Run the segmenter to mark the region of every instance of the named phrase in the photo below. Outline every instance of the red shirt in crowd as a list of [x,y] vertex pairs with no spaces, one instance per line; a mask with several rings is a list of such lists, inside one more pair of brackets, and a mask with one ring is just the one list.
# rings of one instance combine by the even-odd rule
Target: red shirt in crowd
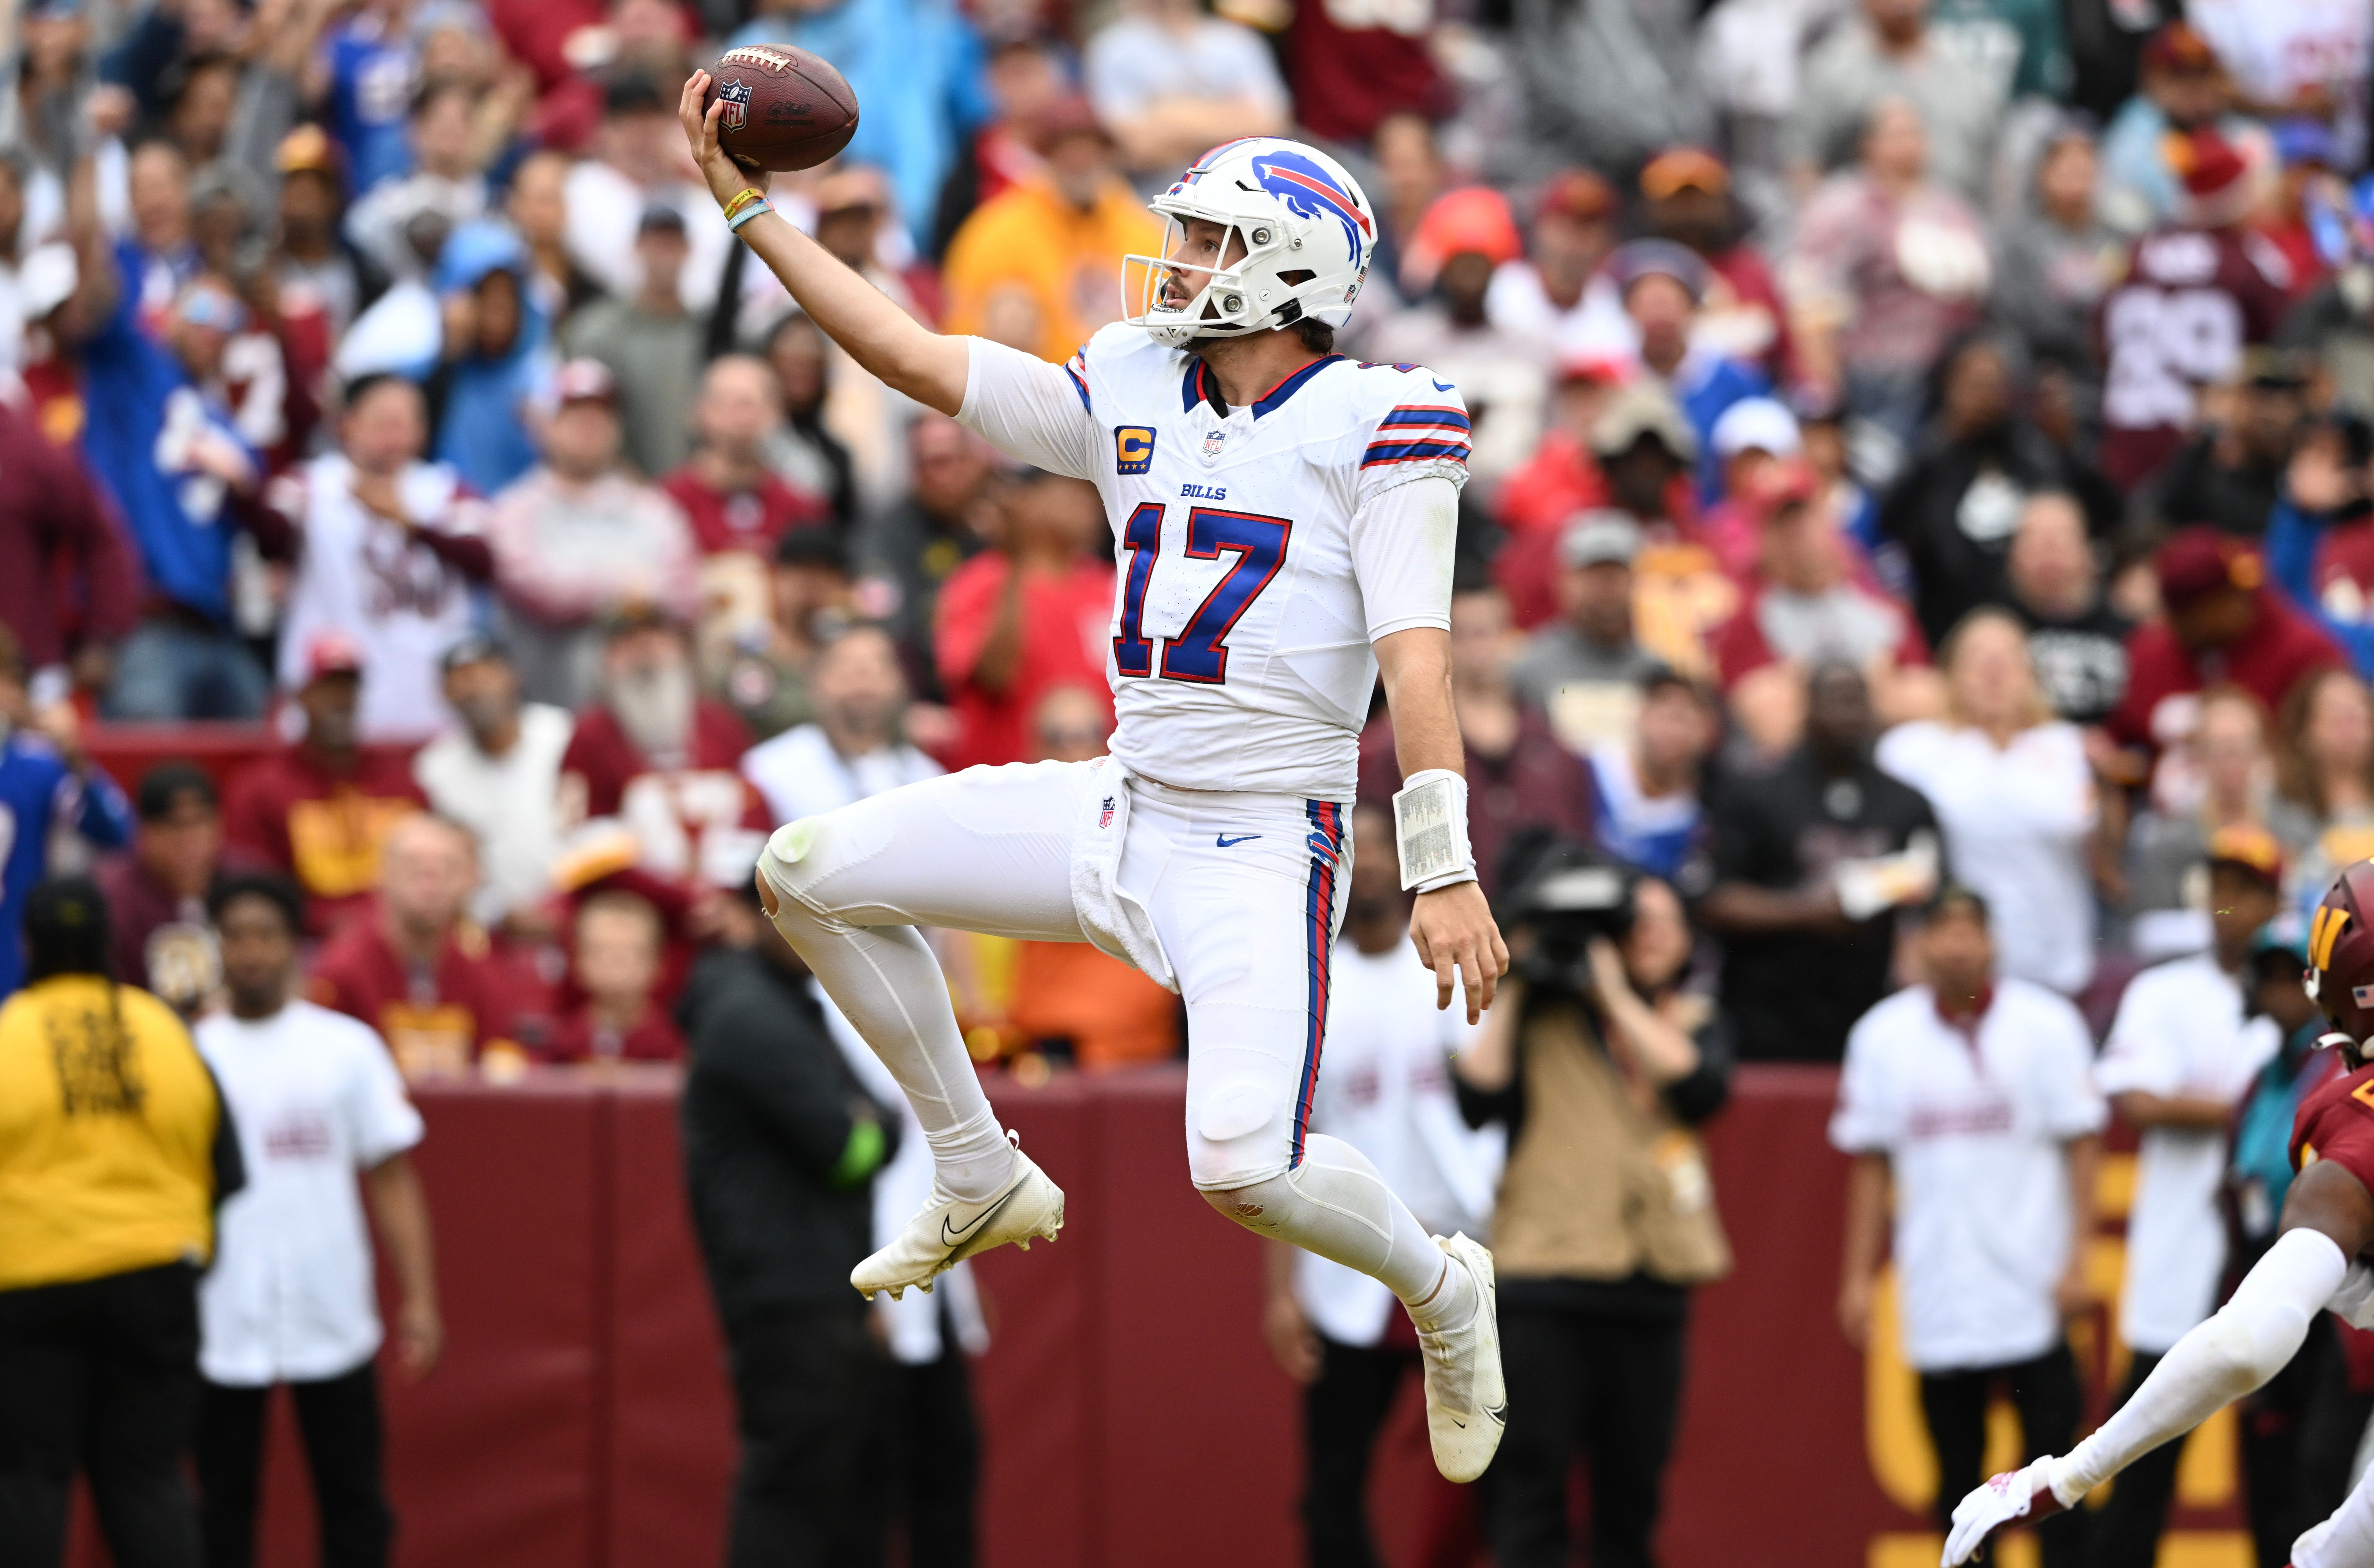
[[549,1061],[621,1060],[674,1061],[683,1057],[687,1045],[679,1031],[663,1011],[654,1007],[629,1030],[619,1031],[599,1020],[592,1008],[583,1006],[558,1022],[543,1055]]
[[2168,464],[2193,432],[2197,387],[2225,382],[2239,370],[2244,347],[2268,341],[2286,311],[2291,272],[2280,250],[2262,236],[2239,230],[2175,227],[2152,231],[2136,243],[2128,277],[2105,297],[2098,322],[2106,371],[2099,467],[2122,490],[2130,490]]
[[1298,120],[1321,139],[1366,145],[1387,114],[1403,111],[1441,119],[1455,106],[1455,95],[1435,65],[1429,41],[1435,20],[1433,0],[1412,0],[1404,16],[1388,17],[1384,7],[1345,4],[1343,0],[1313,0],[1294,6],[1285,51]]
[[309,897],[310,931],[325,936],[369,899],[379,883],[381,843],[395,822],[428,805],[413,776],[407,748],[361,748],[351,772],[337,772],[327,758],[309,745],[283,747],[247,764],[229,786],[223,813],[229,847],[294,878]]
[[2193,653],[2185,649],[2164,621],[2139,626],[2128,638],[2129,679],[2123,699],[2106,723],[2110,733],[2123,745],[2156,746],[2152,720],[2160,704],[2168,699],[2228,684],[2243,688],[2274,712],[2301,676],[2321,668],[2347,666],[2345,654],[2321,627],[2266,588],[2257,590],[2260,618],[2242,636],[2225,648]]
[[728,492],[715,489],[700,478],[692,465],[688,464],[668,476],[659,487],[682,507],[702,556],[739,550],[769,555],[782,536],[796,527],[827,525],[832,520],[829,505],[819,498],[794,489],[770,473],[763,472],[756,488]]
[[127,536],[74,452],[52,445],[33,420],[0,406],[0,624],[15,633],[30,669],[63,661],[68,618],[77,619],[85,635],[110,642],[128,634],[138,619],[142,594],[140,565]]
[[1115,590],[1111,564],[1083,558],[1064,575],[1032,575],[1022,585],[1022,652],[1006,691],[992,694],[972,680],[994,624],[1012,563],[1003,552],[990,551],[975,557],[949,575],[937,598],[935,645],[939,673],[960,726],[958,738],[945,762],[953,770],[978,763],[999,764],[1028,760],[1034,751],[1028,716],[1040,698],[1052,688],[1074,683],[1097,693],[1111,712],[1106,670]]
[[362,1020],[380,1032],[407,1078],[460,1073],[489,1044],[513,1042],[512,974],[492,954],[484,933],[472,925],[459,927],[441,943],[433,965],[416,965],[396,950],[377,919],[358,919],[326,945],[319,955],[306,989],[313,1001]]

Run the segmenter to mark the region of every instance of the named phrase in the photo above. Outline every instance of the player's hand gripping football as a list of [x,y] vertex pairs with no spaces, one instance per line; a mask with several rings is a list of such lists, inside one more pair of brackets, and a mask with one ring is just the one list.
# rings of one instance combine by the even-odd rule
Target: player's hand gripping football
[[1942,1558],[1943,1568],[1953,1568],[1969,1561],[1995,1531],[2020,1520],[2036,1521],[2063,1510],[2048,1479],[2051,1457],[2037,1460],[2020,1470],[1997,1475],[1967,1495],[1956,1508]]
[[1410,933],[1421,959],[1438,977],[1438,1009],[1450,1007],[1454,981],[1464,988],[1468,1023],[1475,1024],[1492,1001],[1499,978],[1508,972],[1510,957],[1478,882],[1469,880],[1416,895]]
[[679,101],[679,117],[694,159],[720,207],[746,188],[765,192],[769,176],[745,169],[723,149],[720,138],[720,119],[724,110],[723,99],[704,108],[704,99],[711,80],[708,72],[696,69],[684,84]]

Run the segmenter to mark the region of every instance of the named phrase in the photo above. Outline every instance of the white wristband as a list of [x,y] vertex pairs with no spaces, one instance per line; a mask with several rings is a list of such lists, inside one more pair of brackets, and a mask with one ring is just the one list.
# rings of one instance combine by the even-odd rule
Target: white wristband
[[1463,775],[1443,769],[1428,769],[1411,776],[1393,799],[1403,890],[1422,892],[1476,879],[1476,870],[1467,830],[1468,785]]

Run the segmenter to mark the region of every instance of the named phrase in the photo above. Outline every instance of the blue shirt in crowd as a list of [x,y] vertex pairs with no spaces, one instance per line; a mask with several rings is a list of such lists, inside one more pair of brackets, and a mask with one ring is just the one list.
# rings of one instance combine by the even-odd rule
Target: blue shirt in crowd
[[94,769],[78,777],[44,738],[20,730],[9,730],[0,741],[0,998],[14,993],[22,984],[23,960],[20,929],[25,899],[45,874],[51,833],[59,823],[66,824],[94,843],[110,849],[129,843],[135,831],[133,812],[123,794],[103,772]]
[[351,193],[357,198],[382,181],[409,173],[413,162],[406,127],[418,69],[410,42],[400,30],[391,34],[382,17],[368,12],[332,32],[322,46],[330,75],[329,131],[347,156]]

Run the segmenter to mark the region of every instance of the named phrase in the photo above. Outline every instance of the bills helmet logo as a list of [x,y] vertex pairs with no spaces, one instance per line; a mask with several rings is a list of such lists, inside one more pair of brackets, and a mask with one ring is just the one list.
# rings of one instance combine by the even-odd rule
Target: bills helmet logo
[[1111,827],[1115,812],[1115,798],[1111,796],[1107,796],[1102,799],[1098,829],[1101,831]]
[[721,129],[730,131],[742,129],[746,124],[748,107],[752,100],[752,89],[746,81],[736,79],[721,83],[717,96],[724,107],[720,119]]
[[1283,150],[1253,158],[1251,168],[1261,185],[1290,212],[1302,218],[1334,218],[1345,229],[1348,253],[1364,267],[1372,230],[1371,220],[1361,211],[1357,201],[1320,164],[1298,152]]

